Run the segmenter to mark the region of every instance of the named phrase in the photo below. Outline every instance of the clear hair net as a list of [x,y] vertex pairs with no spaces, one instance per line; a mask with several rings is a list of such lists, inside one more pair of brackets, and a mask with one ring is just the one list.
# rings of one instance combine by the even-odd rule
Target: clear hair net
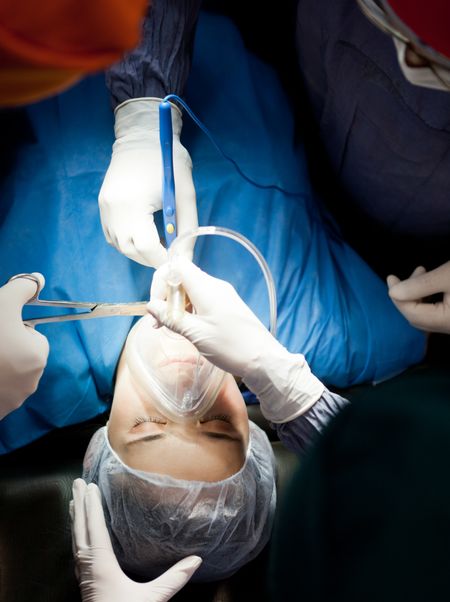
[[83,478],[98,485],[102,494],[104,513],[116,557],[123,570],[136,580],[147,580],[155,578],[179,560],[191,554],[199,555],[204,561],[193,577],[193,581],[211,581],[226,578],[257,556],[269,540],[276,503],[276,469],[272,447],[265,433],[250,421],[250,439],[243,467],[235,474],[222,481],[210,482],[182,480],[159,474],[135,470],[124,464],[110,446],[106,427],[99,429],[91,439],[84,460]]

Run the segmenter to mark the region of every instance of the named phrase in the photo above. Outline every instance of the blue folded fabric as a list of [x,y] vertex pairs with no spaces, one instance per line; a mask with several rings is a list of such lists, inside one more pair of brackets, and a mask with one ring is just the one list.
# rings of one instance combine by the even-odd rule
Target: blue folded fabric
[[[223,159],[203,133],[184,116],[183,140],[193,159],[200,225],[223,225],[245,234],[261,251],[270,265],[278,293],[278,339],[292,351],[304,353],[315,373],[328,384],[341,387],[360,382],[382,380],[421,360],[424,352],[424,336],[410,327],[389,301],[385,285],[340,238],[330,219],[324,216],[311,189],[302,148],[295,145],[293,122],[287,99],[273,70],[246,51],[237,29],[225,18],[203,14],[198,26],[192,72],[185,98],[211,131],[220,144],[255,184],[248,183]],[[23,127],[17,139],[13,167],[0,184],[0,279],[4,280],[19,272],[41,271],[47,281],[42,298],[119,302],[147,299],[153,271],[127,259],[107,244],[101,230],[97,198],[109,161],[113,139],[113,117],[103,75],[88,78],[61,95],[28,107],[23,112]],[[45,325],[38,329],[48,337],[51,348],[48,365],[36,393],[0,423],[0,454],[24,445],[55,428],[87,420],[107,410],[111,400],[116,363],[133,320],[124,316],[105,319]],[[268,302],[263,279],[253,258],[236,243],[223,238],[200,238],[196,247],[196,262],[208,272],[230,280],[259,317],[268,325]]]

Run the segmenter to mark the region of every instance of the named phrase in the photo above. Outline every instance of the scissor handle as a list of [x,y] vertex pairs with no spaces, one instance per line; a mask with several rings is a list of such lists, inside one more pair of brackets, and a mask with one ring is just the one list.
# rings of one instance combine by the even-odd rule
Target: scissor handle
[[99,305],[98,303],[61,300],[48,300],[40,299],[39,295],[41,288],[41,282],[37,277],[29,273],[22,273],[11,277],[8,282],[21,278],[30,280],[36,283],[37,289],[33,296],[27,301],[26,305],[39,305],[49,307],[58,307],[70,309],[87,309],[92,310]]
[[30,273],[20,273],[9,278],[8,282],[15,281],[13,280],[20,279],[27,279],[33,281],[37,286],[36,292],[34,294],[28,301],[27,303],[30,303],[36,300],[38,300],[39,293],[41,288],[41,282],[37,277]]

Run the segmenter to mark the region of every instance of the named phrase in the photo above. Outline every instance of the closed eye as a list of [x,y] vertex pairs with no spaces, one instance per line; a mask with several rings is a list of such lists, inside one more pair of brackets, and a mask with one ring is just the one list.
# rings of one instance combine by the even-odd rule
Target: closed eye
[[143,416],[136,418],[133,425],[133,428],[140,425],[141,424],[149,422],[151,423],[162,424],[164,425],[168,423],[164,420],[158,417],[148,416]]

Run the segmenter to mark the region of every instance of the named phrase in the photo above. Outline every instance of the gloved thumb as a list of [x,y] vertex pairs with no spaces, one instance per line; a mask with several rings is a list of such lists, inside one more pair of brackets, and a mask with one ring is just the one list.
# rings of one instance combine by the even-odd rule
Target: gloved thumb
[[172,598],[190,579],[195,571],[198,569],[202,562],[201,558],[197,556],[189,556],[178,562],[159,577],[151,582],[147,584],[149,593],[151,593],[151,602],[166,602]]
[[182,316],[175,319],[168,314],[167,308],[168,306],[167,302],[159,299],[153,299],[147,304],[147,308],[150,314],[156,319],[158,323],[155,327],[165,326],[174,332],[183,336],[195,344],[192,338],[197,338],[200,318],[196,315],[185,311]]
[[30,300],[37,295],[40,290],[45,286],[45,279],[43,275],[37,272],[36,273],[19,275],[15,276],[2,287],[3,295],[7,301],[8,301],[15,306],[19,306],[20,310]]

